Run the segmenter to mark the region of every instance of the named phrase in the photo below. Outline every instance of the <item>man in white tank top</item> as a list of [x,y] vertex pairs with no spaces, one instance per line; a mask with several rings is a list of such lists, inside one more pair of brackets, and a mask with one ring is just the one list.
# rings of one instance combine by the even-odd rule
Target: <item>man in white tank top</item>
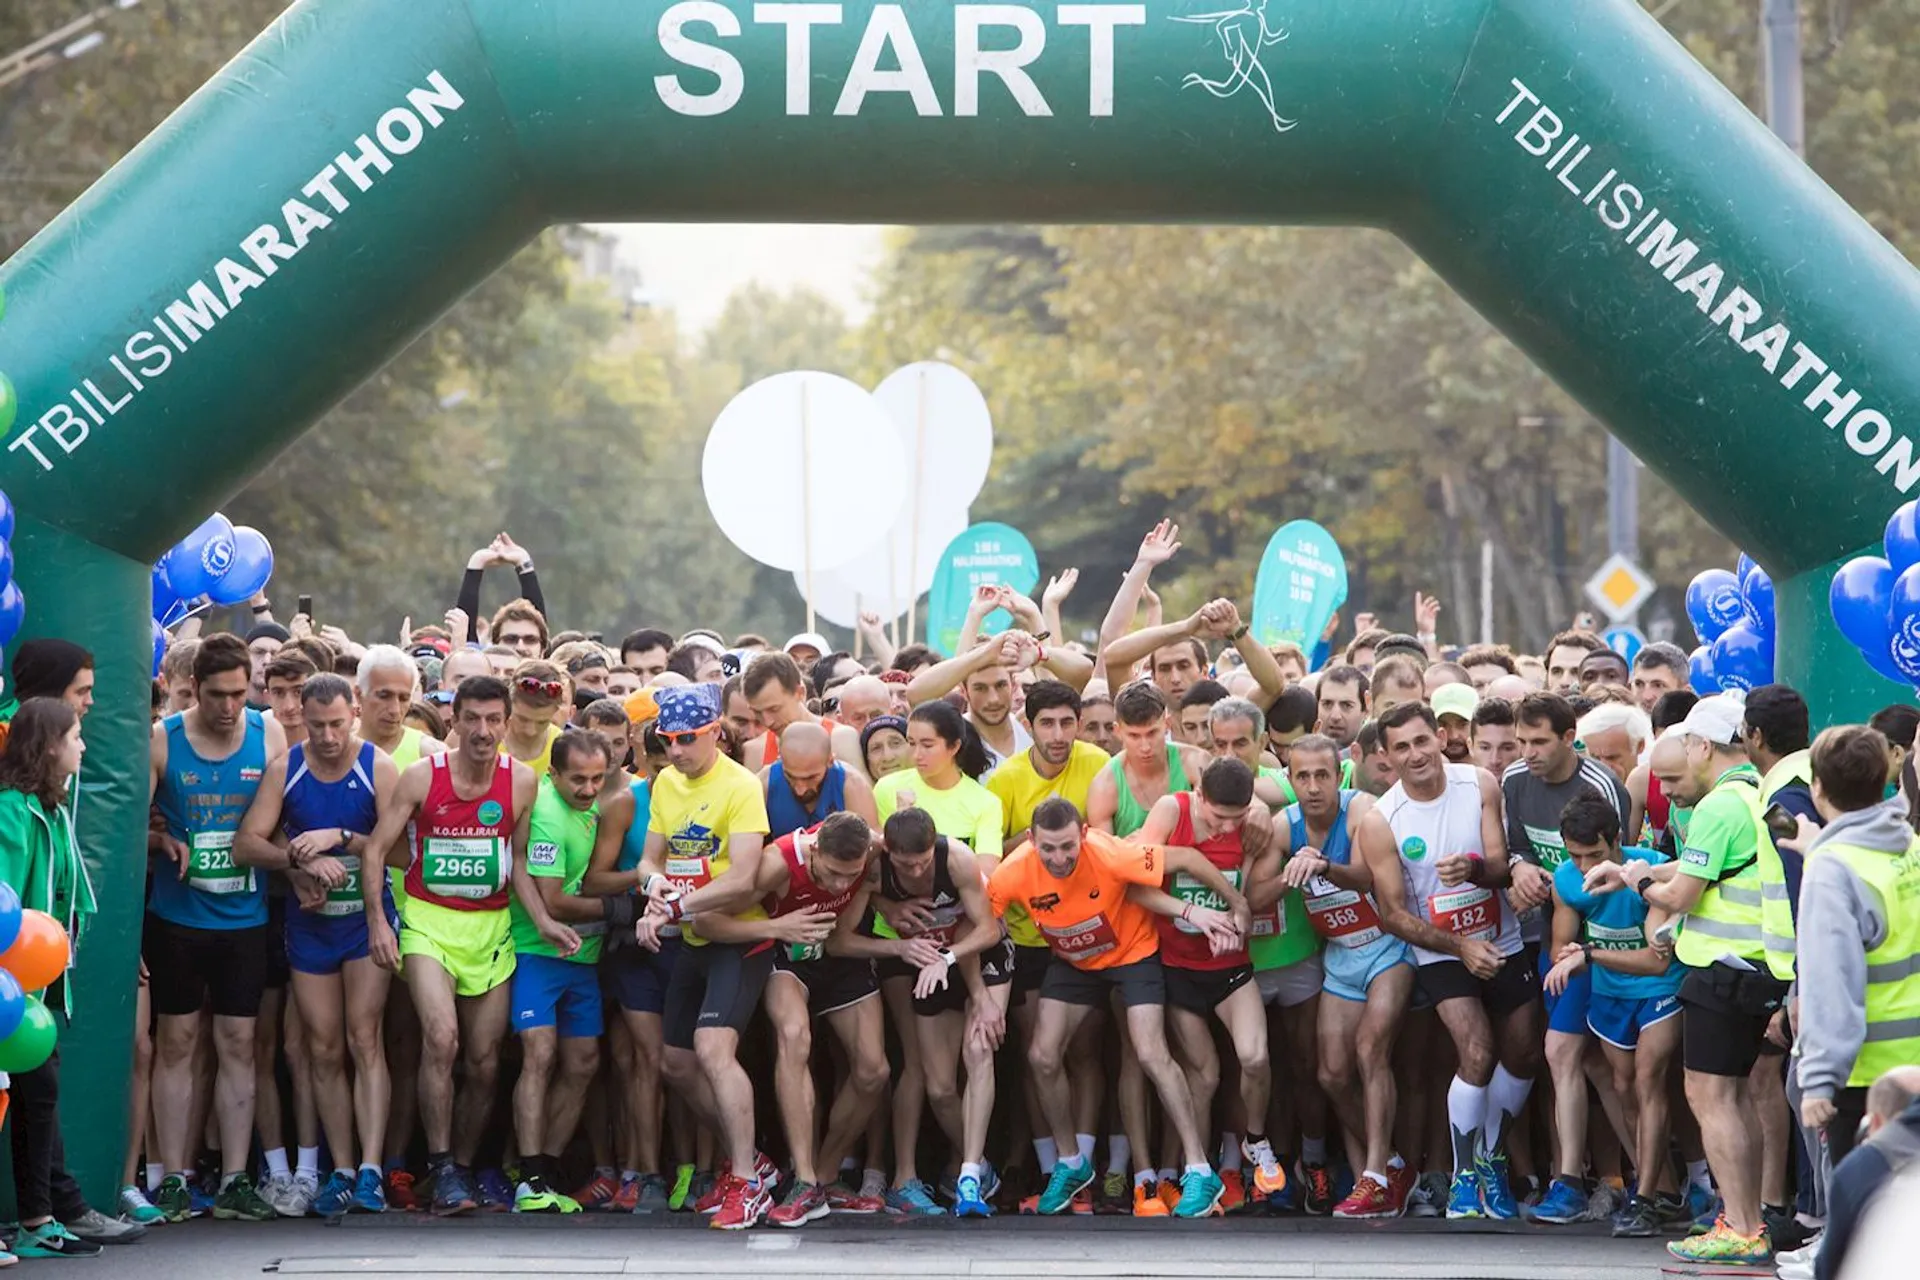
[[[1541,1045],[1538,983],[1529,971],[1515,914],[1502,891],[1511,881],[1499,784],[1476,766],[1448,764],[1442,753],[1434,713],[1423,703],[1406,703],[1380,717],[1380,735],[1400,779],[1377,806],[1399,856],[1385,859],[1375,847],[1367,861],[1389,872],[1376,878],[1374,890],[1383,926],[1412,944],[1420,992],[1434,1005],[1456,1048],[1459,1066],[1446,1098],[1455,1165],[1447,1210],[1448,1218],[1517,1217],[1500,1145],[1511,1119],[1525,1106]],[[1375,845],[1386,834],[1378,823],[1368,823],[1359,832],[1360,839]]]

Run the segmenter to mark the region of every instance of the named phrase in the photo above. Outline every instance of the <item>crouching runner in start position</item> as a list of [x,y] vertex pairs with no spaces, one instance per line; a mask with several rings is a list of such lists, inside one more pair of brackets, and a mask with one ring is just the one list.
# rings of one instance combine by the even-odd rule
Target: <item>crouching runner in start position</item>
[[[1094,1178],[1092,1162],[1076,1152],[1069,1086],[1062,1067],[1065,1047],[1087,1015],[1117,991],[1142,1070],[1152,1079],[1181,1143],[1185,1164],[1175,1216],[1194,1217],[1218,1214],[1225,1185],[1210,1166],[1186,1076],[1171,1055],[1166,1034],[1166,981],[1161,967],[1155,914],[1177,917],[1200,930],[1223,952],[1244,947],[1251,916],[1245,900],[1211,861],[1196,851],[1125,842],[1087,827],[1071,802],[1057,796],[1042,803],[1033,814],[1030,837],[990,875],[987,892],[996,915],[1018,901],[1046,936],[1055,958],[1043,982],[1028,1062],[1045,1120],[1062,1153],[1038,1207],[1042,1214],[1062,1213]],[[1229,905],[1222,911],[1184,901],[1159,888],[1169,873],[1189,876]]]

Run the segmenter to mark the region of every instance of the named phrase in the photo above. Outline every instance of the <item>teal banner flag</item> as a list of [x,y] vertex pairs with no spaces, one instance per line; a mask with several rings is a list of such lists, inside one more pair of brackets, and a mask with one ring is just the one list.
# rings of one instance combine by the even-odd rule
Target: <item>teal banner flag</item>
[[[928,599],[927,643],[944,654],[955,655],[970,600],[979,586],[1005,584],[1023,594],[1030,594],[1039,583],[1040,572],[1036,554],[1027,537],[1009,525],[989,522],[973,525],[949,543],[938,564]],[[980,631],[984,636],[1006,631],[1013,620],[1005,610],[997,610],[987,616]]]
[[1336,610],[1347,600],[1348,576],[1343,554],[1331,534],[1315,522],[1297,519],[1281,527],[1272,537],[1263,554],[1257,574],[1251,625],[1254,636],[1263,646],[1290,641],[1311,653]]

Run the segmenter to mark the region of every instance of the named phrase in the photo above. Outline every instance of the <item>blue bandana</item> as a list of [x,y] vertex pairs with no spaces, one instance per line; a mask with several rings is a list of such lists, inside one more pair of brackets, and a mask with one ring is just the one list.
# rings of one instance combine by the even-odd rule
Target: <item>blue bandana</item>
[[721,714],[721,686],[714,684],[695,684],[658,690],[656,694],[658,709],[657,731],[662,734],[694,732],[718,722]]

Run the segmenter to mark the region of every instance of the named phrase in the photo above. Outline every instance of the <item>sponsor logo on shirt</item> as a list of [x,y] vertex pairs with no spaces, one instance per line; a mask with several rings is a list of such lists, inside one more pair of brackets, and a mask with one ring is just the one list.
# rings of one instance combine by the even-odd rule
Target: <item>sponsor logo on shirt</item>
[[528,859],[530,866],[551,868],[558,865],[558,845],[550,841],[536,841],[529,844]]
[[499,802],[490,799],[481,803],[476,811],[477,821],[486,826],[493,826],[499,824],[504,815],[503,807]]
[[1428,847],[1424,839],[1418,836],[1411,836],[1404,841],[1401,846],[1401,852],[1403,857],[1410,861],[1420,861],[1425,857],[1428,851]]

